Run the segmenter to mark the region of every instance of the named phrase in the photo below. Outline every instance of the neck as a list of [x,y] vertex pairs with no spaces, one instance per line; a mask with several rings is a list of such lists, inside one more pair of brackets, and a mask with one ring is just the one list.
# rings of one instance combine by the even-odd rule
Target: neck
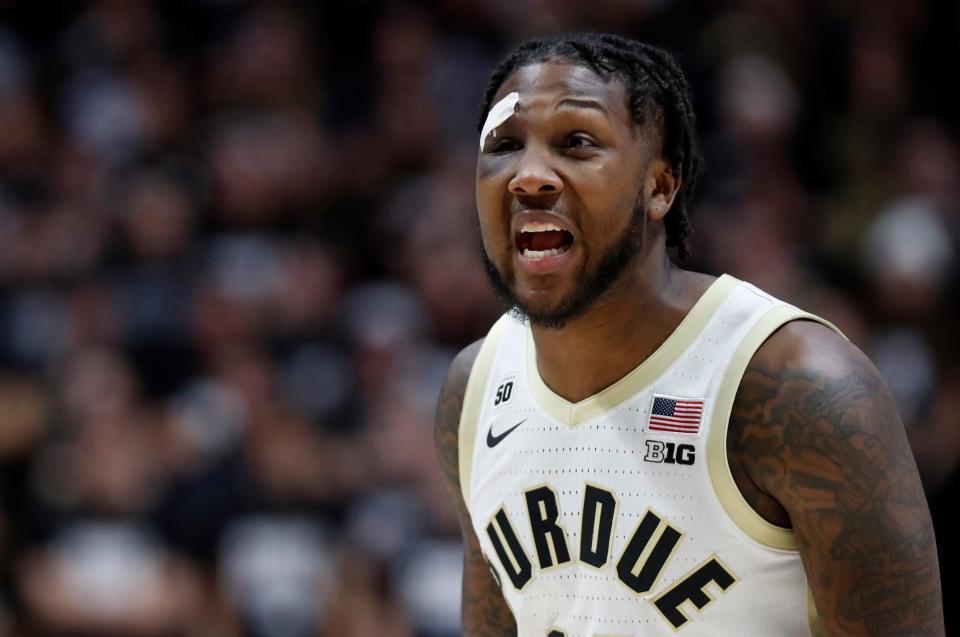
[[559,329],[532,327],[541,379],[557,394],[571,402],[577,402],[595,394],[616,382],[645,360],[667,339],[712,281],[711,277],[681,270],[672,265],[664,250],[653,250],[647,258],[637,263],[632,270],[587,312]]

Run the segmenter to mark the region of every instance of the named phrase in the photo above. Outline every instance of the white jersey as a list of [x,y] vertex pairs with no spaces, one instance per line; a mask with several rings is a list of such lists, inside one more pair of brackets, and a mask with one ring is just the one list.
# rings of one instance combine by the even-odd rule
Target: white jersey
[[776,328],[797,318],[823,321],[730,276],[718,278],[659,349],[626,376],[598,394],[574,404],[553,393],[540,377],[530,328],[507,315],[500,319],[487,337],[470,374],[460,426],[460,479],[473,527],[523,637],[598,637],[605,636],[764,637],[816,635],[816,615],[792,531],[769,524],[749,506],[738,490],[728,464],[725,443],[728,420],[740,380],[755,351]]

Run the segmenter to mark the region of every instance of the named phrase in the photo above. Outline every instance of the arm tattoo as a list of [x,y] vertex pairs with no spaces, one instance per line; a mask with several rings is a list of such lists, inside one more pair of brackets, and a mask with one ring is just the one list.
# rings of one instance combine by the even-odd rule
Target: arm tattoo
[[[758,354],[743,377],[731,418],[729,450],[755,484],[779,501],[790,517],[823,627],[832,635],[935,636],[944,634],[939,570],[932,523],[915,464],[892,397],[872,365],[851,346],[849,352],[830,354],[828,366],[769,364]],[[836,355],[845,359],[837,366]]]
[[459,424],[468,377],[479,347],[477,343],[462,351],[452,365],[439,398],[434,436],[435,453],[441,470],[445,487],[457,511],[464,540],[464,570],[462,607],[463,637],[500,637],[513,636],[517,634],[515,621],[498,587],[482,554],[461,493],[459,474],[458,443]]

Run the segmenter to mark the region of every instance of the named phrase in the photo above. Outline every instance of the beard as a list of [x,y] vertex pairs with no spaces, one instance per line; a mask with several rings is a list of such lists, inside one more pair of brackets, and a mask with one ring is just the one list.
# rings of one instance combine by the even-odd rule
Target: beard
[[509,309],[510,314],[519,320],[535,326],[551,329],[560,329],[570,321],[583,315],[620,279],[626,269],[641,252],[645,233],[646,210],[641,201],[635,207],[627,226],[615,242],[602,256],[598,265],[591,270],[583,269],[579,276],[579,282],[574,291],[566,295],[552,308],[538,310],[525,305],[516,295],[513,288],[514,283],[512,272],[508,282],[490,259],[481,242],[481,254],[485,271],[496,293]]

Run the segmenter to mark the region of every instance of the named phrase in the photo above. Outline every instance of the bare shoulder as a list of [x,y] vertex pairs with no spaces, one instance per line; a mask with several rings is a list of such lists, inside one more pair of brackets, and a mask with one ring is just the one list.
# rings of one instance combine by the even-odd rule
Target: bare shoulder
[[757,351],[749,367],[761,366],[803,369],[809,374],[830,375],[838,374],[843,375],[851,371],[860,371],[880,381],[879,373],[863,352],[841,335],[823,324],[809,320],[795,320],[787,323],[774,332]]
[[934,532],[918,473],[894,400],[876,368],[858,348],[822,324],[799,320],[781,327],[760,347],[748,366],[735,399],[728,438],[728,454],[742,490],[762,515],[765,504],[771,516],[778,504],[794,532],[823,625],[829,635],[943,635],[942,602]]
[[[812,446],[809,450],[824,453],[846,450],[845,443],[866,455],[883,450],[896,468],[915,473],[916,467],[893,398],[877,369],[860,349],[826,326],[810,321],[793,321],[776,330],[759,348],[748,365],[738,391],[731,420],[731,443],[737,452],[744,450],[761,428],[779,435],[777,444],[803,442]],[[770,482],[760,464],[748,461],[746,468],[764,483]],[[924,498],[922,492],[913,495]]]
[[434,442],[435,452],[442,474],[446,489],[456,505],[463,525],[466,512],[460,491],[458,447],[459,441],[459,424],[467,385],[471,370],[483,343],[482,339],[466,347],[456,356],[449,369],[438,399],[434,433]]

